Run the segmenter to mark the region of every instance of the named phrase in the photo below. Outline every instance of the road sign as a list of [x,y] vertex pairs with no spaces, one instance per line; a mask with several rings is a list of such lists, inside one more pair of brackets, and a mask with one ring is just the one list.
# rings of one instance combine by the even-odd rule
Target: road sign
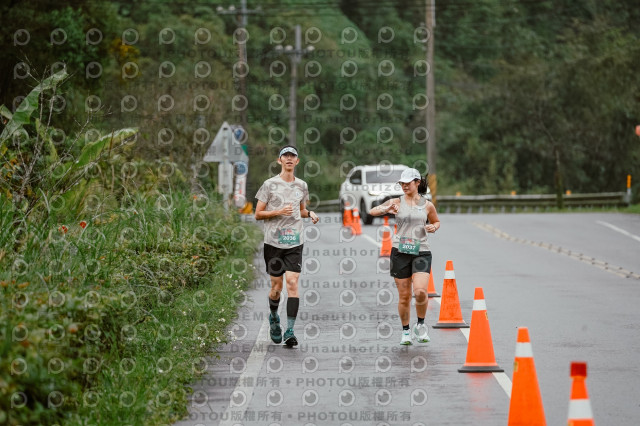
[[246,175],[248,172],[248,164],[243,161],[239,161],[235,163],[235,169],[236,175]]
[[[204,157],[203,161],[208,162],[215,162],[219,163],[218,172],[218,192],[223,194],[225,202],[225,208],[228,208],[228,199],[233,192],[236,206],[240,203],[244,204],[246,200],[246,179],[248,171],[248,156],[245,151],[242,144],[247,141],[247,134],[244,128],[238,125],[230,125],[225,121],[220,128]],[[236,179],[235,186],[233,181],[234,173],[235,168]]]
[[[207,151],[204,157],[203,161],[208,162],[230,162],[234,163],[238,161],[248,161],[248,157],[244,151],[238,139],[234,136],[232,127],[226,122],[224,122]],[[240,126],[240,130],[236,127],[235,131],[241,135],[246,134]]]

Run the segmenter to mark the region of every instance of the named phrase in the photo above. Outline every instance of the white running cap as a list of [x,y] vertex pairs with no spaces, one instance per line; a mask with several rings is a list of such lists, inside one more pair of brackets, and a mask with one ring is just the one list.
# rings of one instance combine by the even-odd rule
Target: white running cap
[[419,172],[415,169],[413,168],[408,168],[403,171],[399,180],[399,182],[406,183],[408,183],[414,180],[421,180],[421,176]]

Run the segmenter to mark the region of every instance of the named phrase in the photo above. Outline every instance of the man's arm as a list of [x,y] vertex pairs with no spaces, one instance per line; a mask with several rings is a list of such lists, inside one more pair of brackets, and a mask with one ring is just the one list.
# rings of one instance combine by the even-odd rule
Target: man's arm
[[292,215],[293,210],[290,204],[286,205],[281,209],[278,210],[266,211],[266,203],[262,201],[258,201],[256,206],[255,213],[255,220],[261,220],[268,219],[273,217],[281,215],[288,216]]
[[301,213],[301,217],[304,218],[311,218],[313,224],[316,224],[319,220],[319,218],[315,212],[311,211],[306,208],[305,202],[301,202],[300,205]]

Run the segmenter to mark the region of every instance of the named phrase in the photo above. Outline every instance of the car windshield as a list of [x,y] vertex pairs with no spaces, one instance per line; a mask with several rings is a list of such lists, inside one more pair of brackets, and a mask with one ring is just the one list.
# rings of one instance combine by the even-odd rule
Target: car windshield
[[382,169],[378,170],[366,171],[366,184],[385,183],[397,183],[402,173],[403,169]]

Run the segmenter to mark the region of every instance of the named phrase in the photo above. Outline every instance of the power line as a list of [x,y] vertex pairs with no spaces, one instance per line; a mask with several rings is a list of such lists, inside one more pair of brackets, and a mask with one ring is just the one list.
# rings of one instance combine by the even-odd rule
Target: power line
[[236,31],[238,35],[237,41],[235,32],[234,37],[238,45],[238,57],[239,55],[238,69],[234,66],[234,74],[237,74],[239,82],[240,94],[241,98],[240,101],[244,103],[245,107],[240,110],[241,123],[242,127],[246,129],[247,125],[247,108],[246,83],[245,78],[249,70],[247,61],[246,46],[247,39],[246,28],[248,24],[248,15],[253,14],[258,14],[262,12],[260,7],[252,10],[247,8],[247,0],[241,0],[241,6],[239,10],[234,7],[225,8],[218,6],[215,10],[220,14],[236,15],[238,18],[238,28]]

